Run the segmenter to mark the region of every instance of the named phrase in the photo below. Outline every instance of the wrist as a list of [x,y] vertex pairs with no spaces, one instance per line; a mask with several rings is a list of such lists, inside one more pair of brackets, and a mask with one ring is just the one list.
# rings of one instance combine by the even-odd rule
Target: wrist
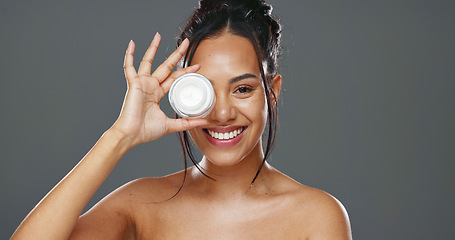
[[110,128],[103,134],[102,138],[108,139],[112,142],[115,147],[122,155],[129,151],[130,149],[134,147],[133,140],[133,139],[123,131],[119,130],[115,128]]

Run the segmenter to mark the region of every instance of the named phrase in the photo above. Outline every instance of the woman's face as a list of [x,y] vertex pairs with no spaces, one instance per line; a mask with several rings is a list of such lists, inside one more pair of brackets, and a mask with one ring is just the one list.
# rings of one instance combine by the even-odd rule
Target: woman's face
[[199,149],[210,162],[218,166],[231,166],[237,164],[246,157],[262,159],[261,137],[266,125],[267,115],[267,106],[256,53],[252,44],[249,39],[234,35],[224,34],[214,38],[210,38],[202,41],[194,54],[192,64],[200,64],[201,68],[198,72],[210,80],[215,91],[216,97],[216,103],[211,113],[206,117],[209,121],[209,125],[191,130],[190,135]]

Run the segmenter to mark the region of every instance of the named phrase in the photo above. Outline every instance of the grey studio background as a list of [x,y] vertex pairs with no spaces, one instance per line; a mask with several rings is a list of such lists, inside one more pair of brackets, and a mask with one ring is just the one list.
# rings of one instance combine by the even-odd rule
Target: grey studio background
[[[272,165],[304,184],[323,189],[337,197],[349,211],[354,239],[455,239],[455,195],[454,191],[455,127],[454,89],[455,37],[455,1],[315,1],[273,0],[276,15],[282,18],[284,26],[282,71],[284,82],[280,105],[280,125],[277,145],[270,161]],[[124,53],[130,38],[136,41],[136,64],[157,30],[164,37],[155,63],[163,61],[174,48],[178,27],[187,19],[197,0],[173,1],[25,1],[1,0],[0,5],[0,180],[0,239],[8,239],[26,215],[55,184],[77,163],[118,116],[126,88],[122,66]],[[91,201],[89,207],[116,188],[135,178],[166,175],[183,168],[182,157],[176,135],[170,135],[156,142],[142,145],[128,152]],[[163,107],[168,115],[172,114],[167,101],[163,101]]]

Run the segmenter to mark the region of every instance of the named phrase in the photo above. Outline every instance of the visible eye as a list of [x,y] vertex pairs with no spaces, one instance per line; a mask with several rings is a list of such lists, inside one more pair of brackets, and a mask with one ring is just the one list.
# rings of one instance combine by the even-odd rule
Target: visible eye
[[245,86],[240,86],[242,87],[237,88],[235,92],[243,94],[245,93],[249,93],[249,92],[253,91],[253,89],[249,87]]

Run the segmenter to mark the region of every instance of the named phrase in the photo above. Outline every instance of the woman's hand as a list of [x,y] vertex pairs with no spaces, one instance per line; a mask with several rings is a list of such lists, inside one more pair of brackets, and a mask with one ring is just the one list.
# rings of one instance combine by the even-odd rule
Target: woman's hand
[[151,66],[160,42],[161,36],[157,33],[145,54],[140,64],[138,71],[134,68],[133,62],[135,45],[133,41],[129,43],[124,62],[124,69],[128,87],[120,116],[114,124],[111,129],[118,131],[126,137],[127,137],[132,147],[139,144],[155,140],[167,134],[175,132],[188,130],[192,128],[207,124],[206,119],[174,119],[168,118],[160,108],[159,103],[163,96],[168,92],[173,81],[182,74],[195,72],[200,68],[199,64],[172,72],[176,65],[184,55],[187,49],[189,44],[188,40],[183,41],[181,45],[171,54],[167,60],[163,63],[151,74]]

